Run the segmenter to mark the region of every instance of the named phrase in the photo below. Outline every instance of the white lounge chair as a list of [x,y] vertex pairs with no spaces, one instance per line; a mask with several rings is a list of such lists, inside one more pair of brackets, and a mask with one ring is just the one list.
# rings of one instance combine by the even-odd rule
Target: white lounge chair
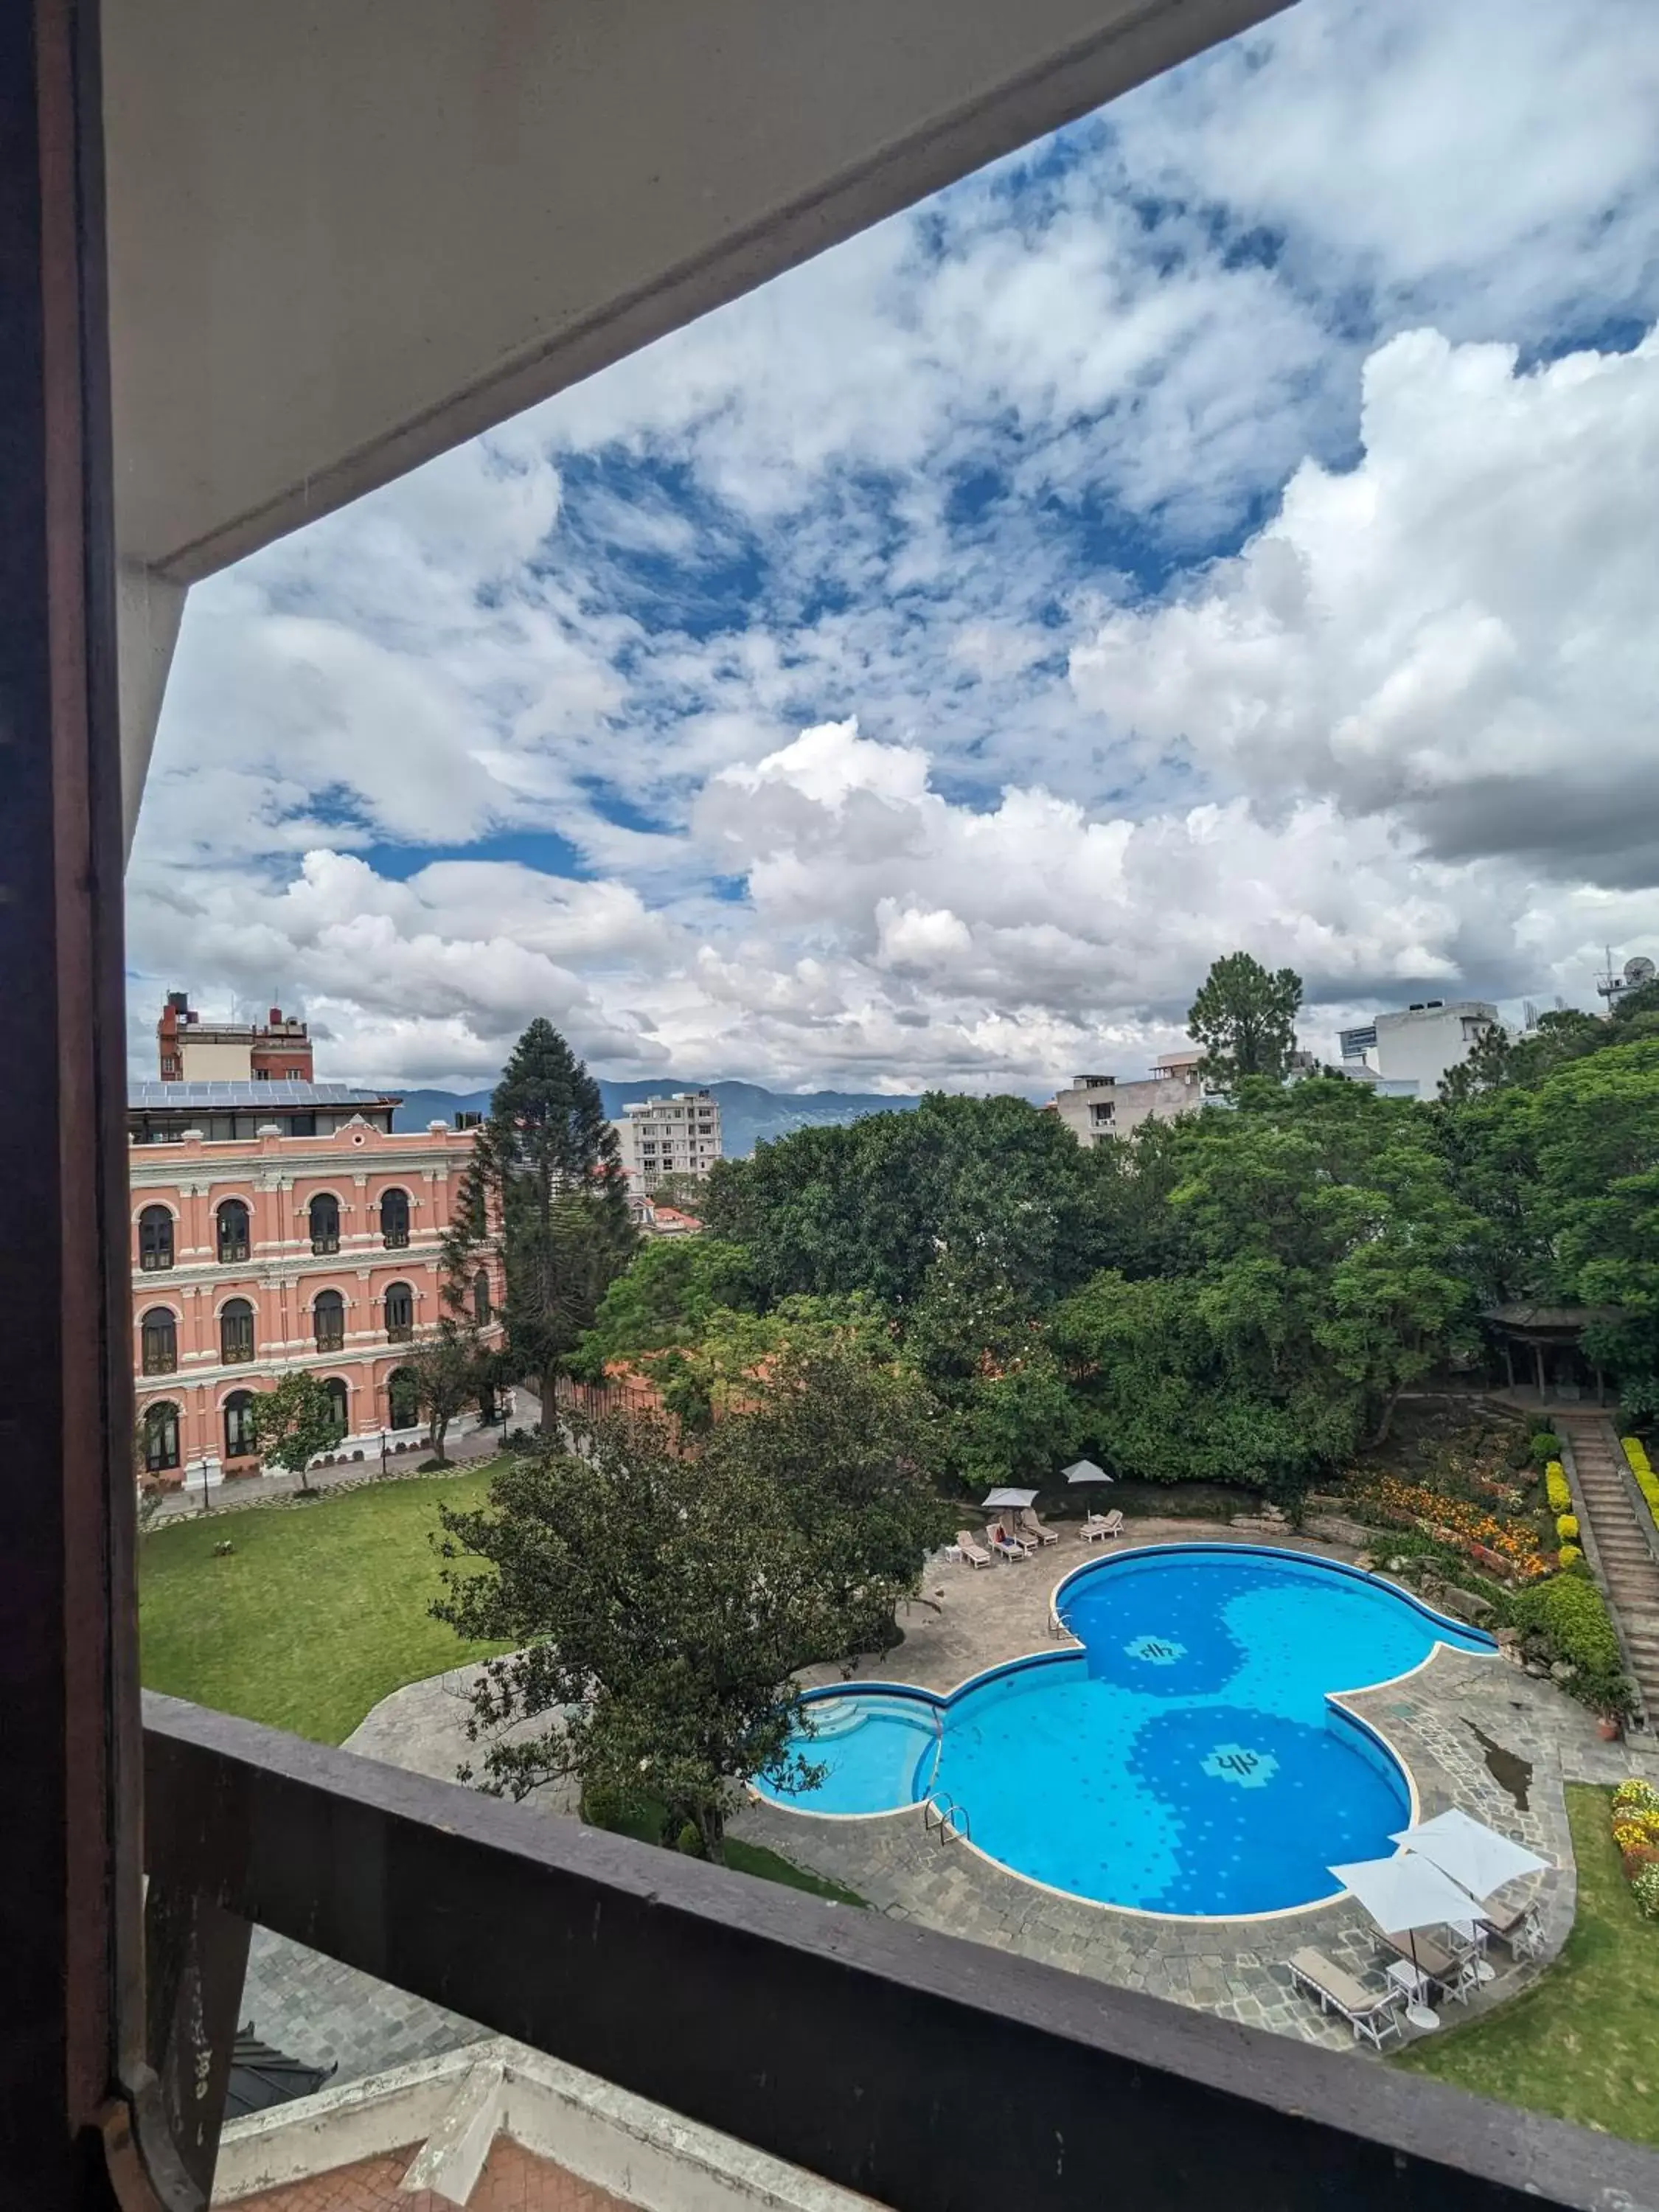
[[999,1523],[991,1527],[988,1532],[988,1540],[992,1553],[1010,1559],[1026,1559],[1036,1549],[1036,1541],[1023,1540]]
[[1489,1937],[1504,1942],[1513,1957],[1534,1956],[1543,1947],[1543,1932],[1535,1901],[1528,1900],[1517,1907],[1482,1913],[1480,1921]]
[[1085,1540],[1090,1542],[1104,1540],[1118,1537],[1124,1533],[1125,1519],[1121,1509],[1114,1509],[1104,1516],[1091,1513],[1086,1516],[1083,1528]]
[[958,1531],[955,1539],[957,1550],[963,1560],[971,1567],[989,1567],[993,1563],[991,1553],[979,1543],[970,1531]]
[[1017,1517],[1016,1532],[1024,1537],[1034,1539],[1041,1545],[1056,1544],[1060,1541],[1059,1533],[1048,1528],[1041,1521],[1033,1509],[1026,1508],[1021,1510]]
[[1293,1954],[1288,1963],[1294,1983],[1317,1998],[1322,2012],[1334,2008],[1350,2025],[1356,2042],[1363,2035],[1380,2050],[1387,2034],[1403,2033],[1398,2010],[1405,1992],[1392,1984],[1382,1992],[1373,1991],[1316,1948],[1305,1948]]
[[1476,1956],[1473,1948],[1455,1952],[1448,1950],[1422,1933],[1384,1933],[1382,1939],[1388,1948],[1415,1966],[1425,1979],[1439,1986],[1448,1999],[1466,2003],[1479,1981]]

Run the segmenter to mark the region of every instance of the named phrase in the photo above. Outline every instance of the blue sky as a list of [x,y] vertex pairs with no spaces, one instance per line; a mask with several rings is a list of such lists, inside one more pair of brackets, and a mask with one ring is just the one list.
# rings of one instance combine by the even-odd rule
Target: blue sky
[[175,985],[204,1006],[302,1003],[336,1074],[471,1085],[489,1079],[523,1023],[546,1012],[605,1073],[745,1077],[785,1087],[1044,1089],[1085,1065],[1134,1073],[1170,1042],[1209,959],[1240,944],[1305,976],[1311,1043],[1358,1012],[1424,993],[1585,1000],[1601,945],[1659,951],[1654,463],[1659,460],[1659,13],[1635,0],[1401,0],[1388,9],[1305,0],[1284,15],[197,589],[187,610],[129,882],[134,1036]]

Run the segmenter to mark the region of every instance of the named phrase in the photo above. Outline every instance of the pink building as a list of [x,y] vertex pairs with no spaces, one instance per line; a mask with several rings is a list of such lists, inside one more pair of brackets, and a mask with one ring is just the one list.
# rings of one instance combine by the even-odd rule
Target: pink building
[[[263,1080],[246,1083],[155,1083],[134,1085],[130,1103],[134,1358],[144,1468],[161,1481],[198,1483],[256,1470],[250,1418],[253,1397],[286,1370],[305,1366],[323,1379],[337,1401],[341,1452],[372,1455],[416,1441],[422,1427],[404,1350],[432,1328],[443,1312],[438,1259],[475,1141],[473,1131],[439,1122],[416,1134],[392,1132],[397,1097],[333,1085]],[[498,1259],[492,1255],[477,1266],[468,1289],[472,1314],[493,1334],[501,1289]]]

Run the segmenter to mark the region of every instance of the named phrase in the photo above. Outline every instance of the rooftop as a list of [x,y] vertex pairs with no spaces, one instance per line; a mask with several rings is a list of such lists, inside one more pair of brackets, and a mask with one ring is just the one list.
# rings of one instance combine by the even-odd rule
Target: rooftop
[[403,1095],[383,1089],[363,1089],[344,1085],[288,1079],[266,1080],[137,1081],[128,1084],[129,1110],[270,1109],[288,1110],[352,1105],[397,1105]]

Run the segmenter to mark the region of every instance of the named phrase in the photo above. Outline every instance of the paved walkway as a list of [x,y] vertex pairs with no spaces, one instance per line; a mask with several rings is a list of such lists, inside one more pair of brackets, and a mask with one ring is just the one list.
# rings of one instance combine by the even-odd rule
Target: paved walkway
[[1636,1680],[1650,1726],[1659,1713],[1659,1566],[1649,1541],[1646,1512],[1630,1476],[1620,1439],[1611,1422],[1601,1413],[1555,1408],[1550,1417],[1570,1445],[1580,1500],[1608,1598],[1620,1626],[1630,1668]]

